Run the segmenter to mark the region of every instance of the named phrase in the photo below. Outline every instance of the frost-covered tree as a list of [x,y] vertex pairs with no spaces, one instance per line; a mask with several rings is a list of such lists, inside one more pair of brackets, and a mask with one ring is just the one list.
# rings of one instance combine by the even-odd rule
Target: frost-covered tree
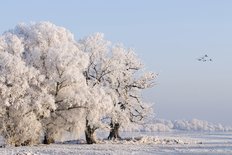
[[112,113],[111,120],[111,125],[112,129],[109,135],[108,139],[116,138],[120,138],[118,134],[118,130],[120,126],[124,126],[131,125],[138,123],[142,123],[146,117],[151,113],[151,109],[142,99],[141,94],[141,90],[143,90],[152,87],[154,84],[155,73],[145,71],[141,62],[131,49],[126,49],[123,47],[118,45],[112,48],[113,57],[111,58],[115,61],[114,65],[118,68],[118,72],[112,72],[112,75],[109,77],[110,85],[115,91],[117,95],[117,102],[115,105],[116,109],[114,113]]
[[40,143],[42,130],[42,125],[40,121],[43,118],[49,117],[50,111],[55,110],[55,106],[53,98],[51,95],[47,94],[46,90],[41,85],[44,79],[43,75],[40,75],[38,71],[31,67],[27,67],[23,61],[19,58],[9,53],[5,52],[1,50],[0,53],[0,123],[0,129],[1,133],[5,138],[8,143],[16,146],[23,145],[28,145]]
[[[45,139],[51,142],[55,139],[59,139],[60,135],[63,131],[78,132],[84,128],[87,140],[92,138],[96,129],[104,126],[100,121],[103,116],[109,111],[111,99],[109,95],[99,86],[94,88],[86,83],[83,73],[89,61],[88,54],[81,51],[72,34],[67,30],[61,27],[56,26],[48,22],[39,23],[28,25],[22,24],[18,25],[15,29],[8,32],[10,34],[17,36],[23,44],[24,49],[20,55],[27,65],[35,68],[40,71],[41,74],[45,76],[45,81],[44,83],[49,94],[54,97],[57,108],[52,114],[50,118],[45,120],[44,124],[46,124]],[[87,143],[95,143],[94,138]]]
[[[85,53],[84,53],[78,49],[72,34],[64,28],[56,26],[48,22],[39,22],[41,23],[29,24],[31,25],[21,24],[17,25],[15,29],[5,32],[1,37],[0,48],[2,52],[6,52],[16,57],[20,60],[25,62],[25,67],[34,68],[38,72],[37,76],[39,75],[44,78],[42,84],[48,95],[52,96],[55,100],[54,103],[58,110],[51,110],[52,116],[39,122],[43,124],[45,137],[53,140],[60,131],[77,125],[75,124],[81,124],[75,119],[75,114],[71,115],[65,115],[65,118],[60,116],[64,113],[70,113],[71,109],[77,108],[87,97],[82,94],[89,88],[85,86],[82,70],[87,63],[88,59]],[[28,78],[23,76],[22,76],[22,78]],[[74,122],[69,120],[75,120]],[[80,98],[84,96],[85,98]],[[79,92],[76,90],[79,89]]]
[[133,50],[124,48],[122,45],[114,45],[112,46],[110,42],[105,40],[103,34],[97,33],[84,39],[79,41],[82,50],[89,54],[89,58],[90,60],[87,68],[83,75],[85,75],[87,84],[95,87],[96,85],[104,88],[112,98],[113,110],[108,116],[111,120],[110,124],[111,128],[109,139],[116,138],[120,138],[118,132],[119,127],[123,125],[128,125],[128,123],[133,123],[138,122],[143,120],[145,116],[149,113],[150,108],[141,100],[141,94],[140,90],[142,90],[153,86],[153,81],[155,77],[154,73],[146,72],[142,74],[143,66],[141,62],[134,53]]
[[[10,144],[21,145],[25,145],[38,143],[42,135],[44,136],[44,143],[49,143],[61,138],[63,133],[67,131],[79,134],[83,131],[85,133],[87,144],[97,143],[94,134],[97,129],[102,128],[111,128],[110,139],[119,137],[118,132],[119,127],[141,121],[148,114],[149,110],[147,106],[141,99],[141,94],[140,90],[153,86],[154,74],[152,73],[143,72],[143,66],[140,61],[131,49],[127,49],[120,45],[112,45],[104,39],[102,34],[97,34],[76,42],[71,32],[62,27],[57,26],[49,22],[41,22],[32,24],[19,24],[15,28],[4,33],[0,38],[1,91],[0,90],[1,106],[1,119],[2,125],[0,126],[1,132]],[[36,131],[34,138],[30,135]],[[104,120],[109,120],[109,122],[103,121]]]
[[[90,143],[95,143],[94,134],[95,130],[99,128],[108,128],[107,124],[100,120],[107,118],[112,112],[114,107],[112,103],[113,102],[112,97],[112,95],[110,91],[106,85],[104,85],[104,81],[100,81],[107,73],[100,72],[102,71],[99,67],[97,63],[100,58],[103,62],[107,59],[108,59],[105,54],[106,54],[107,46],[108,42],[104,41],[100,42],[96,40],[93,39],[97,38],[101,39],[101,34],[97,34],[96,36],[91,36],[88,38],[81,40],[80,40],[79,44],[78,44],[81,50],[88,54],[89,58],[89,62],[87,67],[84,73],[86,85],[90,88],[91,92],[90,96],[89,97],[89,101],[87,101],[87,103],[91,103],[89,107],[88,113],[86,119],[86,128],[85,133],[87,142]],[[98,47],[102,48],[103,49],[99,49]]]
[[[86,97],[85,93],[89,91],[88,88],[83,81],[84,81],[84,77],[82,73],[88,61],[87,55],[78,49],[72,33],[64,28],[60,27],[48,22],[41,22],[37,23],[28,25],[22,24],[18,25],[15,29],[10,31],[12,33],[20,38],[24,46],[24,50],[21,56],[28,66],[32,66],[38,70],[41,74],[45,76],[45,85],[48,93],[54,97],[57,110],[52,113],[50,119],[46,119],[44,123],[45,123],[47,128],[45,132],[46,134],[46,138],[50,139],[49,141],[53,141],[51,139],[58,138],[63,131],[68,130],[75,130],[77,126],[81,124],[76,117],[78,112],[81,113],[80,109],[84,108],[83,103],[85,103]],[[66,115],[71,112],[72,110],[72,115]]]

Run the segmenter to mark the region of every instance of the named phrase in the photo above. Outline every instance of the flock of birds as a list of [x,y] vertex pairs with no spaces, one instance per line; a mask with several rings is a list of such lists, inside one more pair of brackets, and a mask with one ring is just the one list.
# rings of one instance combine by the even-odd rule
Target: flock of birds
[[197,60],[202,62],[213,61],[206,53],[205,55],[199,58],[197,58]]

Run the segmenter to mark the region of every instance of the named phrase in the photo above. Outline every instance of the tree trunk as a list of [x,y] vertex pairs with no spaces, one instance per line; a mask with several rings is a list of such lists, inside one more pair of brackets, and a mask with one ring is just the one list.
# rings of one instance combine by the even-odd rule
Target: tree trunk
[[49,134],[49,132],[47,128],[46,131],[44,134],[44,138],[42,142],[42,144],[50,144],[55,142],[54,138],[50,135],[52,134]]
[[119,123],[114,123],[112,121],[110,125],[111,127],[110,133],[108,137],[109,140],[116,139],[121,139],[121,137],[119,135],[119,127],[120,127]]
[[95,136],[94,138],[94,133],[96,129],[92,128],[88,125],[88,121],[86,119],[86,124],[85,135],[87,144],[92,144],[96,143]]
[[44,137],[43,144],[50,144],[55,142],[53,138],[50,137],[50,139],[46,134]]

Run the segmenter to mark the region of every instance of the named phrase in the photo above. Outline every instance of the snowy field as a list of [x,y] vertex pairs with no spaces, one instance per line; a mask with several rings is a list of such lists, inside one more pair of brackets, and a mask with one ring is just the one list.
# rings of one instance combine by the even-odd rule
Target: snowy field
[[[232,154],[232,132],[183,132],[177,131],[179,132],[168,132],[164,133],[152,132],[122,133],[122,137],[132,137],[130,138],[126,138],[122,141],[115,141],[99,140],[99,144],[90,145],[82,144],[85,141],[75,141],[67,142],[62,144],[42,145],[30,147],[8,147],[0,149],[0,154],[3,155],[67,155],[78,154],[91,155],[98,154],[121,155],[132,154],[136,155],[145,154],[216,154]],[[106,135],[99,133],[102,137]]]

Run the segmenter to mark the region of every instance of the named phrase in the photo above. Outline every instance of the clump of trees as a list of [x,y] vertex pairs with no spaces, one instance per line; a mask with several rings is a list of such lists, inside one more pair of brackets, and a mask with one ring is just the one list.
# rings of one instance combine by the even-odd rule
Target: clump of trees
[[42,143],[52,143],[61,136],[64,131],[72,132],[79,134],[84,132],[88,144],[96,143],[95,131],[102,128],[109,129],[109,135],[108,139],[120,139],[119,132],[119,128],[141,122],[150,114],[151,110],[149,106],[141,100],[141,91],[154,86],[155,73],[144,71],[144,66],[132,50],[125,47],[119,44],[112,44],[104,38],[103,34],[97,33],[83,39],[75,41],[73,34],[65,28],[57,26],[49,22],[40,22],[32,24],[19,24],[15,28],[4,33],[0,37],[0,133],[6,139],[7,143],[15,146],[28,145],[32,145]]

